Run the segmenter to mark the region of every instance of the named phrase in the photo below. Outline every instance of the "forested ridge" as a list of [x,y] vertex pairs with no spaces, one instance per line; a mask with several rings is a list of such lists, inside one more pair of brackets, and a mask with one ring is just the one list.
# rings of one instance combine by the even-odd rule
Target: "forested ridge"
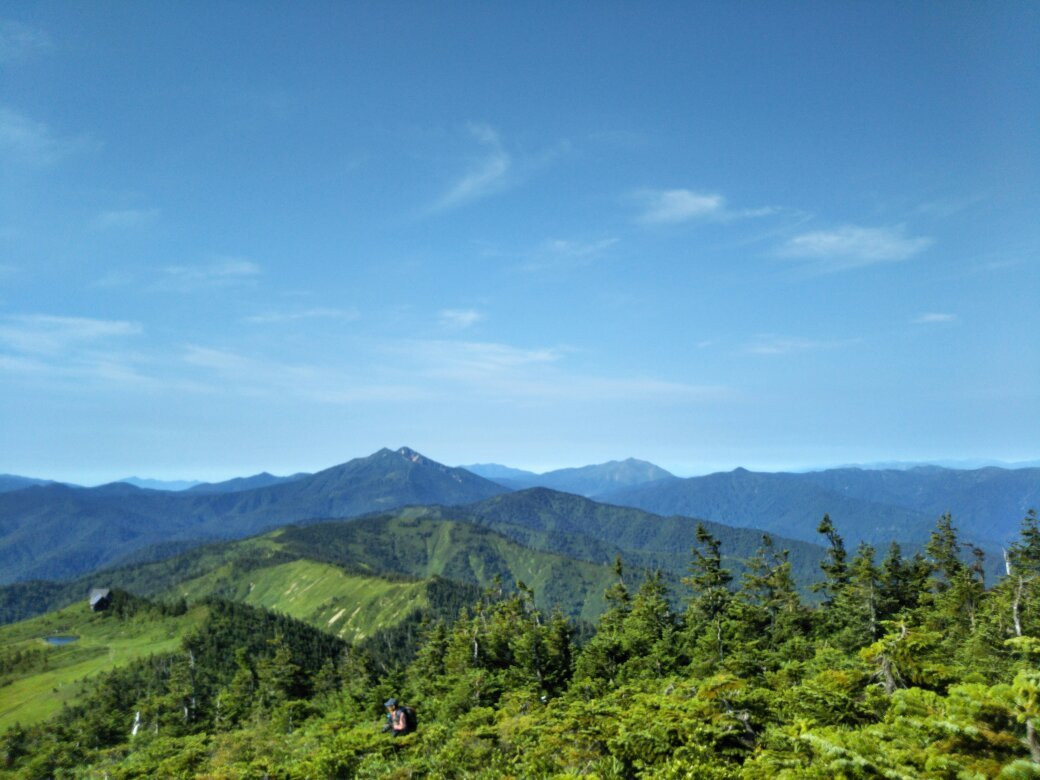
[[[896,543],[880,551],[863,542],[851,551],[827,516],[817,529],[827,548],[812,605],[796,588],[787,554],[766,536],[739,576],[730,569],[718,538],[699,526],[678,607],[659,571],[630,571],[619,558],[595,633],[581,642],[569,618],[537,609],[532,590],[521,582],[493,586],[453,616],[442,613],[408,629],[418,640],[390,633],[353,647],[291,619],[218,600],[207,602],[211,617],[179,649],[93,679],[81,702],[40,726],[10,728],[0,739],[0,777],[543,777],[552,776],[736,778],[1030,778],[1040,774],[1040,522],[1031,511],[1006,553],[1006,577],[987,584],[982,550],[962,544],[950,515],[940,518],[923,553],[905,554]],[[397,739],[381,732],[382,701],[392,695],[418,710],[418,732]],[[127,599],[119,609],[165,609]]]

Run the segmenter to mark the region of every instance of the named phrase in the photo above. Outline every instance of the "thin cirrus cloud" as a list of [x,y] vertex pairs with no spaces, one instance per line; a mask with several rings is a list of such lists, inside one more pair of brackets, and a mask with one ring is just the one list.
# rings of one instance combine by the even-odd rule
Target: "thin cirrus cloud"
[[798,337],[789,337],[770,334],[759,334],[744,349],[745,353],[764,356],[781,356],[828,349],[833,349],[845,346],[855,341],[816,340]]
[[45,166],[54,164],[83,146],[85,140],[63,138],[54,132],[46,123],[35,120],[21,113],[5,107],[0,107],[0,154],[12,161],[27,165]]
[[0,320],[0,344],[22,354],[55,356],[69,353],[79,348],[116,338],[139,335],[142,331],[141,324],[127,321],[51,315],[13,315]]
[[429,395],[425,388],[406,384],[374,381],[366,375],[360,376],[347,368],[333,364],[291,363],[197,345],[187,345],[180,356],[183,365],[200,373],[201,379],[190,383],[193,388],[203,392],[220,393],[251,397],[296,398],[319,403],[336,404],[363,402],[411,402]]
[[723,400],[733,395],[728,388],[717,385],[693,385],[647,377],[612,377],[589,374],[568,368],[565,360],[568,350],[556,347],[524,348],[501,343],[454,340],[414,340],[384,346],[384,350],[408,372],[422,378],[432,390],[438,384],[454,398],[462,394],[477,397],[489,397],[499,402],[570,401],[650,399],[699,402]]
[[157,220],[159,213],[158,209],[123,209],[121,210],[107,210],[96,215],[92,223],[95,228],[102,230],[134,229],[148,226]]
[[411,340],[387,346],[384,350],[389,354],[398,356],[406,363],[442,378],[461,379],[472,379],[503,375],[522,369],[556,363],[563,357],[563,351],[557,348],[522,348],[500,343],[435,339],[431,340]]
[[52,48],[52,42],[50,36],[44,31],[13,20],[0,20],[0,63],[15,63],[26,60],[37,54],[45,52]]
[[838,271],[884,263],[900,262],[919,254],[933,244],[933,238],[921,236],[908,236],[902,226],[870,228],[853,225],[846,225],[830,230],[814,231],[801,234],[788,239],[780,248],[778,254],[782,257],[805,260],[819,271]]
[[472,309],[443,309],[438,314],[439,321],[442,326],[454,330],[463,330],[471,327],[485,318],[485,314],[479,311]]
[[247,323],[260,325],[271,324],[282,324],[308,320],[326,320],[355,321],[361,316],[357,309],[349,308],[335,308],[317,307],[293,312],[270,312],[246,317],[243,321]]
[[678,189],[645,189],[637,191],[634,196],[641,209],[636,221],[645,225],[674,225],[697,221],[725,221],[768,216],[776,213],[780,210],[772,206],[752,209],[734,209],[729,207],[725,197],[717,193],[700,192],[679,187]]
[[469,125],[469,133],[482,148],[482,155],[464,175],[453,183],[434,205],[433,209],[437,211],[450,209],[484,197],[499,190],[503,186],[512,165],[512,158],[505,150],[497,132],[488,125],[480,124]]
[[236,395],[246,397],[296,398],[323,403],[412,403],[419,400],[470,398],[476,400],[524,404],[528,402],[653,399],[680,402],[724,401],[733,394],[723,386],[698,386],[647,377],[604,377],[570,370],[564,365],[566,350],[558,348],[524,348],[501,343],[440,339],[418,339],[372,344],[377,359],[360,375],[353,362],[289,362],[198,345],[189,345],[181,352],[180,363],[194,378],[182,378],[182,383],[204,392]]
[[912,320],[912,324],[919,325],[928,325],[949,324],[957,321],[957,315],[950,313],[928,312],[919,315]]
[[169,266],[163,270],[163,277],[155,287],[161,290],[184,292],[199,290],[222,288],[252,284],[262,272],[260,266],[249,260],[233,257],[222,257],[208,264],[184,266]]
[[611,237],[589,241],[584,241],[565,239],[551,239],[544,242],[532,252],[527,261],[518,266],[520,271],[532,272],[553,269],[588,266],[605,252],[621,240],[617,238]]
[[688,189],[668,189],[664,190],[642,190],[636,193],[636,198],[641,202],[643,208],[637,220],[645,224],[677,224],[699,219],[716,218],[725,213],[725,198],[719,194],[695,192]]
[[126,339],[143,334],[142,326],[136,322],[80,317],[45,315],[14,315],[0,320],[0,371],[47,381],[101,381],[107,384],[139,384],[148,380],[139,371],[140,356],[125,349]]

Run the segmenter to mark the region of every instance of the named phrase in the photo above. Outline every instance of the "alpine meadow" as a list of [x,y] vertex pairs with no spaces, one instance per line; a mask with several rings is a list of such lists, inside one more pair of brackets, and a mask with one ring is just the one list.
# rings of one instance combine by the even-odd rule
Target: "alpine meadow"
[[1040,780],[1040,6],[1034,3],[730,3],[609,0],[598,4],[442,2],[94,3],[0,0],[0,780],[556,778],[731,780]]

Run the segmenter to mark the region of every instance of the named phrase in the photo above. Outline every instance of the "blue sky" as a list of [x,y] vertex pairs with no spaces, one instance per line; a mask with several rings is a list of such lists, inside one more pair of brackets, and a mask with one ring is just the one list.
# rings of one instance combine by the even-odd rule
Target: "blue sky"
[[1040,409],[1040,6],[1028,3],[197,3],[0,3],[0,471],[90,483],[127,476],[215,479],[261,471],[314,470],[389,446],[409,445],[444,463],[499,462],[538,470],[636,456],[686,475],[736,467],[774,469],[884,460],[1037,458]]

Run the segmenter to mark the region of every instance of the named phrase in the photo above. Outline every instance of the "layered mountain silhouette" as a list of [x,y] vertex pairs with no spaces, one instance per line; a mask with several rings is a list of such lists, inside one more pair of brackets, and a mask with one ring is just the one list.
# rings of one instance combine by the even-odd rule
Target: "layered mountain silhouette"
[[666,480],[613,491],[599,496],[601,500],[663,514],[692,515],[735,526],[763,528],[779,535],[817,542],[816,526],[823,514],[828,513],[846,540],[885,543],[889,541],[926,542],[939,516],[949,511],[965,538],[997,545],[1015,537],[1026,510],[1040,507],[1040,469],[984,469],[961,471],[935,467],[923,467],[906,470],[838,469],[804,473],[758,473],[741,469],[694,478]]
[[[67,579],[104,566],[145,561],[176,554],[207,540],[242,538],[280,526],[415,507],[426,514],[485,525],[526,546],[599,563],[621,554],[636,567],[657,567],[681,577],[694,536],[695,516],[722,525],[708,529],[733,540],[734,559],[749,555],[763,532],[813,545],[821,541],[815,529],[826,512],[851,546],[860,540],[883,545],[894,539],[915,549],[926,542],[940,514],[950,511],[963,538],[993,550],[1016,536],[1024,512],[1040,505],[1040,469],[983,469],[964,471],[932,467],[897,470],[834,469],[820,472],[767,474],[743,470],[681,480],[646,462],[632,459],[526,477],[555,485],[511,491],[519,471],[492,464],[471,467],[497,477],[497,481],[438,463],[408,448],[384,450],[315,473],[278,477],[265,473],[177,492],[145,490],[123,483],[83,488],[19,477],[0,477],[0,583],[32,579]],[[784,541],[795,555],[811,561],[816,552]],[[748,529],[739,542],[725,526]],[[592,493],[597,503],[578,498]]]
[[265,471],[255,475],[247,477],[240,477],[214,483],[199,483],[187,489],[189,493],[197,494],[233,493],[297,481],[313,475],[306,473],[299,473],[288,476],[275,476]]
[[55,484],[51,481],[20,476],[7,474],[0,474],[0,493],[23,489],[38,485]]
[[117,561],[142,548],[161,542],[245,537],[280,525],[320,518],[353,516],[413,504],[467,504],[505,492],[506,488],[464,470],[436,463],[406,447],[395,451],[385,449],[296,480],[247,490],[207,494],[143,490],[121,482],[89,489],[57,485],[39,485],[0,494],[0,582],[71,577]]
[[522,489],[534,487],[544,487],[559,491],[573,493],[588,497],[596,497],[612,491],[664,479],[675,479],[671,473],[651,463],[633,458],[629,458],[622,461],[611,461],[601,464],[555,470],[539,474],[496,464],[475,464],[464,468],[513,489]]

